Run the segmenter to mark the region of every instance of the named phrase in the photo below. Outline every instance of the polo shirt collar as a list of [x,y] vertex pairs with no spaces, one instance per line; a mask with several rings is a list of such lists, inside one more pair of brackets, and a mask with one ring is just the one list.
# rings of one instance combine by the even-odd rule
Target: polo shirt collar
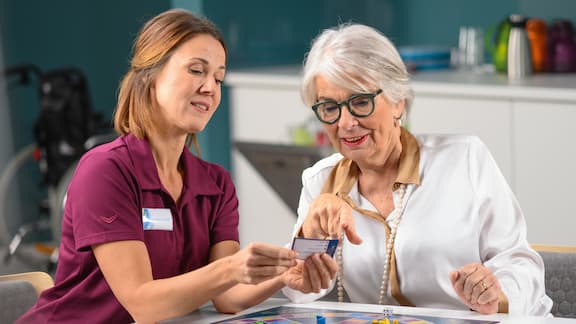
[[187,147],[184,147],[181,158],[183,163],[185,179],[184,180],[184,187],[185,191],[189,196],[212,195],[222,195],[223,192],[216,182],[211,174],[207,172],[208,168],[208,163],[200,159],[192,154]]
[[[133,162],[135,175],[142,189],[147,190],[160,190],[162,187],[156,166],[149,143],[146,139],[138,139],[131,133],[124,136],[124,141],[126,145]],[[193,196],[204,195],[218,195],[223,193],[214,180],[207,172],[205,163],[191,153],[186,146],[184,146],[181,158],[185,176],[183,193]]]

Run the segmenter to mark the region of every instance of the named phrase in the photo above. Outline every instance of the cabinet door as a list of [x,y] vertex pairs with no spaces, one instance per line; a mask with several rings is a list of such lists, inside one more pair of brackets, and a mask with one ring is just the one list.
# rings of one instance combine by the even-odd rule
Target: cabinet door
[[528,238],[531,243],[537,243],[567,245],[576,245],[576,146],[574,142],[574,124],[576,120],[576,103],[570,103],[515,102],[514,106],[515,122],[514,126],[515,150],[515,162],[516,194],[527,220],[528,226]]
[[311,109],[304,106],[301,100],[297,87],[291,88],[257,87],[241,86],[230,89],[232,133],[233,140],[291,144],[290,129],[293,127],[305,124],[308,119],[313,119],[314,115]]
[[[291,142],[290,131],[291,127],[304,124],[309,118],[314,118],[313,112],[301,102],[297,86],[291,87],[238,86],[230,89],[232,134],[232,142],[241,141],[287,144]],[[240,218],[239,231],[242,246],[254,241],[264,242],[279,245],[289,244],[293,227],[296,221],[296,211],[289,208],[283,201],[278,194],[262,177],[251,163],[236,149],[232,147],[232,170],[239,200],[239,208]]]
[[489,149],[494,157],[500,169],[510,185],[514,190],[514,182],[511,166],[512,157],[511,153],[512,143],[510,128],[512,123],[511,106],[510,101],[500,100],[488,100],[481,98],[463,98],[420,95],[417,92],[415,101],[409,114],[409,130],[415,134],[433,133],[454,134],[470,134],[479,136]]

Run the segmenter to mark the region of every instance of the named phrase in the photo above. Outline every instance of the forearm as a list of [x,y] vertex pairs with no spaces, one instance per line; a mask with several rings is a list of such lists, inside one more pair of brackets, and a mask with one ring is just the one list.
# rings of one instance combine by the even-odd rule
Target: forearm
[[213,299],[214,306],[219,312],[226,313],[235,313],[258,304],[264,301],[285,286],[281,275],[274,278],[255,285],[239,284],[235,286]]
[[194,271],[170,278],[149,281],[139,286],[123,304],[135,320],[139,323],[156,322],[160,320],[182,316],[191,312],[207,302],[238,283],[230,275],[229,258],[222,258]]

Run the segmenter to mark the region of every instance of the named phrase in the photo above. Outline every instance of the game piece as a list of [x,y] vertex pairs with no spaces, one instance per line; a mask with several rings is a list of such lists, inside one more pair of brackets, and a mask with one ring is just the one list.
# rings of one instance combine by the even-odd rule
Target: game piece
[[393,314],[391,309],[386,307],[386,308],[383,309],[382,314],[385,319],[386,319],[390,318]]

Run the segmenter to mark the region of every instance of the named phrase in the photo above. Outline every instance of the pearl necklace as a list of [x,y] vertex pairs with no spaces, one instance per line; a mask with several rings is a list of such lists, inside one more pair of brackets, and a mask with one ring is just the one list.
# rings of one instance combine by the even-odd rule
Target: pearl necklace
[[[386,296],[388,289],[390,269],[391,254],[393,247],[398,226],[403,214],[402,212],[404,204],[404,197],[406,189],[406,184],[401,184],[399,188],[399,199],[393,212],[398,215],[393,221],[390,227],[390,232],[386,246],[386,259],[383,268],[382,282],[380,288],[379,304],[383,304],[385,296]],[[342,303],[344,299],[343,276],[342,249],[344,236],[341,237],[341,243],[337,249],[337,261],[339,268],[337,275],[337,288],[338,302]]]

